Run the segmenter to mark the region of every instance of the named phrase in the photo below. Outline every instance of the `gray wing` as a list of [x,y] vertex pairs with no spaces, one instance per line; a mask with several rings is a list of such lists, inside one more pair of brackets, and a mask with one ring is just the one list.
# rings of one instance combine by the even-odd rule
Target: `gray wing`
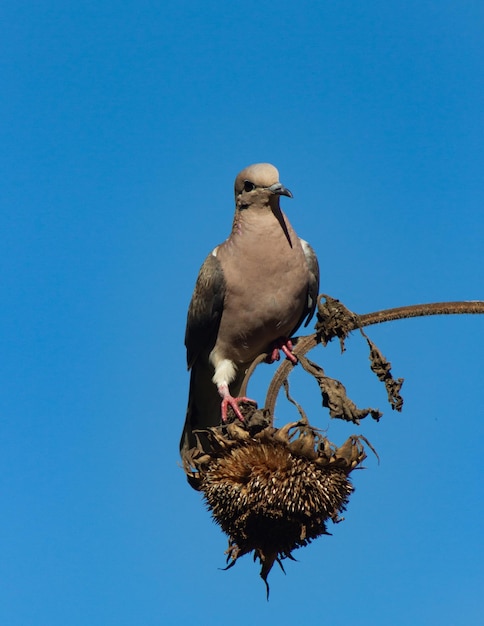
[[200,353],[211,350],[216,340],[222,314],[225,295],[225,283],[222,266],[212,251],[206,259],[200,269],[188,311],[185,338],[185,344],[187,351],[187,359],[188,369],[191,369]]
[[305,327],[308,325],[315,311],[319,289],[319,265],[316,254],[311,246],[305,241],[305,240],[299,239],[304,252],[309,272],[308,288],[307,295],[307,302],[306,307],[296,327],[291,334],[294,334],[303,322]]
[[318,259],[312,247],[304,240],[300,239],[306,259],[310,275],[308,287],[307,317],[304,326],[308,325],[315,311],[319,289],[319,284],[320,276]]

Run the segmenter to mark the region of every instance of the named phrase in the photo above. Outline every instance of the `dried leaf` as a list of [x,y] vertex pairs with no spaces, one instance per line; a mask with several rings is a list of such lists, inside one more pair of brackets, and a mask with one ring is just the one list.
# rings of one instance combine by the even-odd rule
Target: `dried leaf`
[[371,369],[377,376],[380,381],[384,382],[387,392],[388,400],[394,410],[401,411],[403,406],[403,398],[399,393],[404,381],[403,378],[394,379],[391,373],[391,364],[383,355],[376,345],[363,333],[370,348],[370,355]]
[[364,409],[358,409],[356,405],[348,398],[344,385],[338,380],[327,377],[320,366],[303,356],[299,356],[299,360],[303,368],[309,373],[315,377],[321,390],[323,406],[329,409],[331,417],[359,424],[361,419],[363,419],[369,415],[377,421],[381,418],[382,414],[379,410],[370,408]]
[[[322,293],[318,298],[317,321],[315,328],[318,339],[324,346],[335,337],[339,338],[342,353],[345,350],[344,341],[350,332],[359,326],[358,321],[358,315],[346,308],[340,301]],[[325,303],[321,302],[324,297]]]

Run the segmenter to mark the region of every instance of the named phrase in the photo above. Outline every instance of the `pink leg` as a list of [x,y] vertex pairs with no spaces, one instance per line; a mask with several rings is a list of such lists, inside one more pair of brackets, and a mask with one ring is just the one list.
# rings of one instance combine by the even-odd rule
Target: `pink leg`
[[267,360],[269,363],[273,363],[280,360],[280,356],[279,349],[278,347],[274,347],[268,357]]
[[257,403],[253,400],[249,398],[245,397],[234,397],[231,395],[227,384],[222,384],[218,386],[219,393],[222,397],[221,410],[222,423],[227,421],[227,411],[229,406],[231,406],[236,416],[240,421],[244,421],[244,418],[240,410],[239,405],[242,402],[246,402],[254,404],[257,406]]
[[287,338],[282,337],[274,342],[274,346],[270,354],[268,359],[269,363],[273,363],[274,361],[278,361],[280,358],[279,350],[282,350],[287,359],[291,361],[294,365],[298,362],[297,358],[293,353],[293,345],[291,340]]

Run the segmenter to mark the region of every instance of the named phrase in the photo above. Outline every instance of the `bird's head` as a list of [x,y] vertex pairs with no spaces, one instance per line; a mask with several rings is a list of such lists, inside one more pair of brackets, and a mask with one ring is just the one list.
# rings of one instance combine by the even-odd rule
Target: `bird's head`
[[292,198],[292,193],[279,182],[279,172],[274,166],[268,163],[258,163],[247,167],[238,174],[235,181],[235,195],[236,209],[241,210],[252,208],[266,208],[270,207],[273,211],[279,209],[279,198],[282,195]]

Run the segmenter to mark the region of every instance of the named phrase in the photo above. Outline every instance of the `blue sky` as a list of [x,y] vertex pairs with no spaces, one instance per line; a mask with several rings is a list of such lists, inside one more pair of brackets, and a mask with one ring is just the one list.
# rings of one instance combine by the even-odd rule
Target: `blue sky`
[[[369,373],[365,346],[355,334],[342,357],[336,345],[310,353],[330,374],[341,379],[359,406],[377,405],[386,413],[380,423],[330,424],[313,384],[296,373],[292,390],[312,419],[337,444],[354,432],[364,434],[377,449],[382,463],[369,456],[365,470],[353,476],[356,488],[343,523],[286,562],[286,577],[276,567],[270,575],[271,599],[267,604],[258,566],[247,556],[228,572],[222,572],[226,541],[178,467],[178,442],[184,418],[188,383],[183,342],[186,311],[198,269],[206,254],[229,234],[233,209],[232,183],[238,171],[252,162],[272,161],[295,198],[282,203],[296,231],[311,242],[321,260],[321,289],[360,313],[400,305],[444,300],[483,299],[484,167],[483,5],[473,1],[412,2],[220,2],[27,2],[5,0],[1,6],[0,193],[1,270],[0,379],[0,623],[10,626],[45,625],[278,624],[317,623],[406,626],[480,624],[484,610],[482,469],[483,413],[481,393],[484,318],[468,316],[401,321],[368,331],[392,363],[395,375],[405,377],[403,414],[386,409],[384,392]],[[249,389],[260,402],[272,369],[266,366]],[[277,411],[279,425],[296,418],[293,408],[281,399]]]

